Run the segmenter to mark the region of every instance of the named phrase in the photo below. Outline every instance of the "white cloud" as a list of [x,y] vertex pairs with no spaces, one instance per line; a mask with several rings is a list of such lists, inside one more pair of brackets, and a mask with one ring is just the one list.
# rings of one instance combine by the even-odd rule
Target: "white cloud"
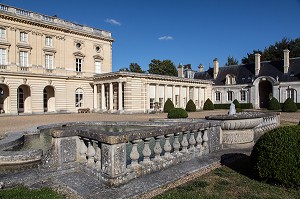
[[114,19],[106,19],[105,22],[110,24],[113,25],[121,26],[121,23]]
[[163,36],[158,38],[160,40],[173,40],[173,37],[171,36]]

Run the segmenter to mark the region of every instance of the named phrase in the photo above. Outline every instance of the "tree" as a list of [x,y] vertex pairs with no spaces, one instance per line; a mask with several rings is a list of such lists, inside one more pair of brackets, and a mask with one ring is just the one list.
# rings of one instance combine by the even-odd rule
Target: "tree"
[[226,66],[237,65],[239,64],[238,60],[237,60],[232,56],[228,56],[227,61],[226,65],[225,63]]
[[161,61],[159,60],[153,59],[149,65],[149,70],[147,71],[151,74],[155,74],[171,76],[177,76],[178,74],[176,67],[171,60],[165,60]]
[[277,42],[274,43],[276,44],[270,45],[271,46],[265,48],[264,51],[257,50],[253,50],[253,53],[247,53],[247,57],[245,57],[242,59],[242,63],[245,64],[250,63],[254,63],[255,61],[255,53],[260,53],[261,55],[261,61],[267,61],[282,60],[284,55],[283,54],[283,50],[288,49],[290,50],[290,56],[293,57],[299,57],[300,55],[300,38],[297,38],[293,40],[289,39],[285,37],[281,41]]
[[144,73],[146,72],[141,69],[141,66],[138,65],[140,64],[134,63],[130,63],[129,68],[121,68],[119,71],[133,72],[138,73]]

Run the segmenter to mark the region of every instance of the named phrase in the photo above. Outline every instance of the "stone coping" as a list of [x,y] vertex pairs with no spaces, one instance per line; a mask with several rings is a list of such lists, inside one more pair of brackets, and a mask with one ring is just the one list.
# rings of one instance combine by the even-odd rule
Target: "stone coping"
[[18,145],[22,144],[24,140],[24,132],[13,132],[11,133],[7,133],[4,138],[0,140],[0,151],[5,150],[9,148],[11,148]]
[[252,111],[249,111],[245,112],[238,113],[235,115],[216,115],[206,116],[205,118],[208,120],[236,120],[245,119],[260,118],[267,117],[271,116],[280,115],[280,113],[268,112],[260,112]]
[[0,165],[9,165],[22,164],[31,162],[35,162],[41,160],[43,153],[42,149],[38,149],[38,150],[17,151],[1,151],[0,156]]
[[[206,129],[212,126],[217,126],[221,123],[214,121],[206,121],[204,122],[162,122],[158,123],[154,122],[86,122],[68,123],[64,124],[60,127],[55,128],[51,130],[52,136],[56,138],[63,137],[79,136],[97,140],[104,143],[110,144],[114,144],[125,143],[130,141],[142,139],[170,134],[174,134],[174,132],[178,132],[189,131],[196,129]],[[123,132],[109,132],[101,131],[97,129],[97,125],[138,125],[143,126],[143,129],[132,130]]]

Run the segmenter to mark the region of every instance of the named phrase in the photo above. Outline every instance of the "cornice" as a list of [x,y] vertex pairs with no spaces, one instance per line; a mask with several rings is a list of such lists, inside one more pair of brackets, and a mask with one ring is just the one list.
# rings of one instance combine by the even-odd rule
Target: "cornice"
[[65,33],[71,34],[78,35],[95,39],[98,39],[110,42],[113,42],[114,40],[114,39],[96,35],[94,34],[87,33],[86,31],[77,30],[73,30],[70,28],[62,26],[63,25],[55,24],[55,25],[45,21],[41,22],[37,21],[33,19],[26,18],[22,16],[10,15],[10,13],[8,13],[2,12],[0,9],[0,18],[8,20],[26,24],[40,27],[58,31]]

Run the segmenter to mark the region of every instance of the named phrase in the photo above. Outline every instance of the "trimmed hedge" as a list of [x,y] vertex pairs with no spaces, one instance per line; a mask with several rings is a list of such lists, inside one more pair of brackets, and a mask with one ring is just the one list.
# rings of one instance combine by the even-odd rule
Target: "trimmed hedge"
[[195,112],[196,110],[196,106],[194,102],[192,102],[194,101],[190,99],[186,105],[186,106],[185,110],[189,112]]
[[291,98],[287,98],[282,107],[282,111],[285,112],[295,112],[297,111],[297,107],[293,100]]
[[[297,109],[300,109],[300,103],[295,103],[297,107]],[[284,103],[280,103],[281,108],[282,108]]]
[[281,108],[280,104],[276,98],[274,97],[273,96],[269,102],[268,109],[269,110],[280,110]]
[[241,109],[241,107],[239,102],[236,98],[232,103],[236,104],[235,105],[236,110],[237,109]]
[[172,101],[168,98],[164,105],[163,111],[165,112],[163,113],[168,113],[170,110],[174,108],[174,105]]
[[[230,109],[230,104],[214,104],[214,108],[217,109]],[[253,107],[252,103],[240,103],[240,108],[243,109],[253,109]]]
[[292,187],[290,186],[300,187],[300,143],[300,125],[296,125],[294,126],[287,126],[274,129],[268,132],[261,137],[254,146],[250,157],[253,164],[254,171],[256,175],[262,179],[270,182],[279,183],[285,186]]
[[212,101],[208,98],[205,102],[203,108],[203,110],[214,110],[214,105]]
[[187,118],[188,116],[188,115],[187,111],[181,108],[174,108],[172,109],[168,112],[168,113],[167,117],[171,119],[172,118]]

